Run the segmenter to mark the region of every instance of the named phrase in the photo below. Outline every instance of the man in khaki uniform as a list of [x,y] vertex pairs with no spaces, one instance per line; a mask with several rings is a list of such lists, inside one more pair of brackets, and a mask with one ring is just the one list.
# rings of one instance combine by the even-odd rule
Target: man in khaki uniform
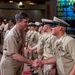
[[[31,22],[27,25],[30,25],[30,32],[31,33],[27,32],[25,40],[26,39],[27,40],[27,44],[31,46],[32,47],[36,45],[38,41],[38,32],[35,30],[36,24],[32,22]],[[33,59],[33,60],[37,58],[38,56],[36,55],[38,54],[33,51],[28,53],[27,52],[29,50],[25,50],[26,52],[28,54],[26,54],[29,59]],[[34,69],[31,69],[32,72]],[[27,49],[27,48],[26,47],[26,49]],[[32,68],[32,67],[31,66],[31,68]]]
[[31,30],[31,24],[33,22],[31,22],[29,23],[28,24],[28,30],[26,34],[25,40],[28,44],[29,42],[29,40],[31,36],[33,33]]
[[[54,21],[47,19],[42,19],[43,25],[44,25],[43,28],[48,34],[46,37],[47,37],[45,42],[44,45],[44,50],[43,55],[44,59],[50,59],[48,58],[53,57],[53,47],[56,40],[56,38],[53,34],[52,36],[51,26],[51,23]],[[50,70],[52,69],[53,64],[48,64],[44,65],[44,71],[43,69],[44,75],[48,75]]]
[[29,43],[31,46],[32,47],[36,45],[38,41],[38,33],[35,29],[36,25],[37,24],[33,23],[31,25],[31,30],[33,33],[30,38]]
[[[38,36],[39,38],[38,33],[35,29],[36,25],[37,24],[33,23],[31,25],[31,30],[33,33],[30,38],[29,41],[30,46],[33,47],[38,43]],[[37,58],[37,54],[33,51],[31,53],[31,59],[36,59]]]
[[37,51],[39,60],[40,59],[43,57],[44,45],[45,42],[47,37],[46,38],[47,34],[46,32],[43,32],[43,34],[40,34],[39,40],[37,46]]
[[[54,46],[55,48],[54,47],[55,51],[55,55],[57,62],[56,60],[58,73],[60,75],[75,75],[75,45],[74,47],[75,43],[75,39],[66,34],[65,30],[66,32],[66,28],[64,27],[69,26],[69,24],[61,20],[56,17],[55,18],[54,16],[53,21],[56,21],[57,25],[56,23],[55,25],[52,29],[54,35],[56,35],[58,39],[55,44]],[[59,30],[56,30],[57,29]],[[57,32],[59,33],[56,33]]]
[[3,50],[3,54],[0,64],[1,75],[21,75],[24,65],[24,63],[34,64],[33,67],[35,64],[36,61],[28,60],[30,59],[25,58],[23,53],[25,52],[23,52],[24,48],[24,43],[25,45],[24,40],[25,38],[23,37],[25,37],[23,33],[25,28],[27,27],[28,21],[29,20],[28,15],[23,12],[21,12],[15,15],[16,23],[16,24],[10,31],[7,35],[5,39],[4,38]]
[[33,32],[31,29],[31,24],[33,22],[28,23],[28,30],[26,34],[25,41],[25,51],[26,57],[30,58],[29,53],[26,53],[26,49],[28,48],[28,45],[30,41],[30,37],[32,36]]
[[53,18],[52,33],[59,39],[55,42],[54,49],[54,53],[55,59],[53,58],[49,58],[51,59],[40,61],[44,64],[48,63],[52,64],[50,63],[55,63],[56,62],[57,67],[58,75],[75,75],[75,45],[74,47],[75,43],[75,39],[70,36],[66,34],[66,27],[70,25],[64,21],[59,19],[56,17]]

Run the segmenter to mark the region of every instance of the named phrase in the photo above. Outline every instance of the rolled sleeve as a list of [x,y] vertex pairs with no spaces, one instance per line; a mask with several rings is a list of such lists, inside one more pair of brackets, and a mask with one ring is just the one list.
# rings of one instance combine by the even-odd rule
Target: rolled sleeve
[[10,55],[14,53],[18,53],[18,45],[15,37],[14,36],[10,36],[10,38],[8,38],[6,44],[7,42],[7,53]]

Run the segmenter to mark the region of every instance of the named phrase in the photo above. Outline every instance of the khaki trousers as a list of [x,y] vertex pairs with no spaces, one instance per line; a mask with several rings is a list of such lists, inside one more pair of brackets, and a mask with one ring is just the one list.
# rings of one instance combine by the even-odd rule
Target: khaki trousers
[[22,64],[18,66],[15,65],[14,67],[12,61],[10,57],[5,57],[7,56],[3,55],[0,63],[0,67],[1,75],[21,75],[23,70],[24,64]]

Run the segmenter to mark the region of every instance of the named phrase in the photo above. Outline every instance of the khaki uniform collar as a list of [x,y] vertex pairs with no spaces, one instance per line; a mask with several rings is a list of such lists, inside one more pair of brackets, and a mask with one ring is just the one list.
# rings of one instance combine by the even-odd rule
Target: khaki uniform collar
[[18,28],[16,24],[15,27],[16,25],[16,30],[17,36],[20,36],[21,34],[20,30]]
[[63,34],[65,35],[63,35],[61,40],[63,44],[64,40],[65,41],[64,37],[68,35],[65,33]]
[[64,34],[61,38],[57,39],[56,43],[58,43],[58,44],[62,42],[63,44],[64,40],[63,38],[68,34],[64,33]]

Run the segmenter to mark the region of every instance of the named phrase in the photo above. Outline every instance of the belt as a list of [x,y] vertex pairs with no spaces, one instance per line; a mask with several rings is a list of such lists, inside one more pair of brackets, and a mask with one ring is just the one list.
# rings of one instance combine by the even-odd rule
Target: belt
[[6,51],[8,49],[2,49]]
[[3,55],[5,55],[7,57],[11,57],[13,55],[8,55],[7,53],[7,49],[3,49]]

